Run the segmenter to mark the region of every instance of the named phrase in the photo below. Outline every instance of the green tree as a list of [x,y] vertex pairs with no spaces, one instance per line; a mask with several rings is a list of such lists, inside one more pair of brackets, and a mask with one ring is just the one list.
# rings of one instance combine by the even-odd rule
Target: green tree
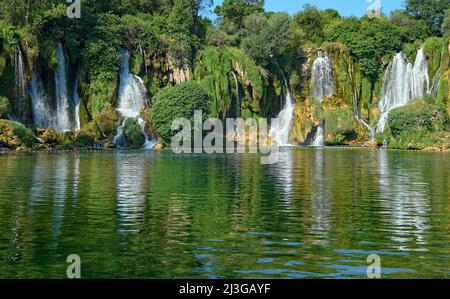
[[176,133],[171,130],[171,123],[177,118],[183,118],[191,120],[191,124],[193,124],[194,114],[194,110],[202,110],[205,118],[209,103],[211,100],[207,92],[197,83],[193,81],[188,81],[165,89],[156,95],[153,99],[153,105],[151,109],[151,122],[154,129],[165,143],[169,144],[172,136]]
[[277,58],[285,48],[289,40],[291,31],[289,16],[284,13],[275,13],[267,17],[261,14],[255,14],[251,15],[245,19],[245,24],[244,37],[242,41],[242,49],[259,65],[266,67],[272,58]]
[[447,9],[445,13],[445,17],[442,24],[441,31],[442,35],[446,37],[450,37],[450,8],[448,9]]
[[444,19],[445,12],[450,6],[450,0],[405,0],[405,10],[407,14],[416,19],[424,20],[431,31],[434,35],[439,35],[441,31],[441,25]]

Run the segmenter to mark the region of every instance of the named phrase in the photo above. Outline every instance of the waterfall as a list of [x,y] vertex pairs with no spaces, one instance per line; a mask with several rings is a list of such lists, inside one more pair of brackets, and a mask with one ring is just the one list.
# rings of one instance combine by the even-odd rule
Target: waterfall
[[270,130],[269,135],[273,142],[279,146],[289,146],[289,141],[290,133],[292,125],[293,117],[293,113],[295,106],[293,102],[291,93],[290,93],[288,85],[286,80],[283,74],[284,83],[286,90],[286,98],[285,105],[281,112],[279,113],[277,118],[272,120],[272,125]]
[[24,65],[23,56],[19,46],[18,46],[15,52],[15,78],[16,92],[16,96],[19,100],[24,98],[26,94],[25,77],[25,69]]
[[233,72],[231,72],[232,75],[234,79],[236,91],[236,103],[235,101],[236,107],[236,118],[239,118],[240,116],[240,103],[239,86],[236,74]]
[[381,96],[381,100],[379,104],[379,108],[382,114],[377,125],[377,132],[383,132],[386,124],[388,114],[392,109],[403,106],[412,100],[423,97],[429,89],[430,81],[428,74],[428,64],[422,47],[417,54],[414,64],[411,64],[407,59],[404,53],[400,52],[396,54],[392,61],[389,64],[385,72],[384,77]]
[[317,129],[316,136],[313,142],[312,146],[319,147],[325,146],[324,145],[324,125],[322,124],[317,127]]
[[56,130],[63,132],[66,131],[70,131],[71,128],[70,123],[70,111],[69,100],[67,94],[67,90],[65,68],[65,59],[62,45],[59,41],[58,43],[56,51],[59,63],[54,75],[55,85],[56,119]]
[[333,95],[335,89],[333,80],[331,60],[327,56],[322,58],[322,51],[318,51],[318,58],[313,62],[312,71],[312,96],[321,102],[325,97],[329,97]]
[[43,128],[56,127],[56,121],[52,111],[53,110],[48,101],[44,91],[42,82],[39,77],[35,69],[32,74],[31,80],[28,86],[28,90],[31,100],[33,116],[33,120],[34,124],[39,126]]
[[75,131],[77,131],[81,129],[79,112],[80,108],[80,99],[78,93],[78,73],[77,76],[76,76],[73,88],[73,101],[74,109]]
[[[328,56],[322,57],[322,51],[319,50],[317,59],[313,62],[312,71],[312,96],[316,99],[321,103],[324,98],[332,96],[334,94],[335,88],[333,80],[332,67],[331,61]],[[324,146],[324,123],[322,122],[317,128],[316,135],[312,145],[315,146]]]
[[117,111],[119,112],[121,116],[125,118],[124,122],[117,129],[117,134],[114,139],[114,143],[120,147],[127,146],[123,134],[123,128],[127,119],[132,118],[136,119],[142,130],[142,134],[145,136],[145,143],[143,148],[148,149],[153,148],[156,143],[150,140],[149,139],[145,131],[145,122],[140,115],[140,111],[146,104],[146,100],[147,92],[143,80],[139,77],[130,73],[129,68],[130,52],[124,51],[122,58],[120,72],[119,97],[119,103]]

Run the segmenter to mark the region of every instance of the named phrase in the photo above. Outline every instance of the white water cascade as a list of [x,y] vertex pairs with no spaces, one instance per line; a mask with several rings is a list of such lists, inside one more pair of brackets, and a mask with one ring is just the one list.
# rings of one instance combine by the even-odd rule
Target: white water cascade
[[77,76],[76,76],[73,88],[73,94],[72,98],[74,107],[74,116],[75,124],[74,128],[76,132],[77,131],[81,129],[80,118],[79,114],[80,108],[80,99],[78,93],[78,73]]
[[335,91],[334,80],[333,82],[332,66],[330,58],[326,56],[324,58],[322,55],[322,51],[318,51],[318,58],[313,62],[312,71],[312,96],[320,102],[326,97],[329,97],[333,95]]
[[407,59],[404,53],[400,52],[396,54],[392,61],[389,64],[385,72],[384,77],[381,96],[381,100],[379,104],[379,108],[382,114],[377,125],[377,132],[384,132],[388,114],[392,109],[406,105],[409,101],[423,97],[429,89],[430,81],[428,74],[428,64],[422,47],[417,54],[414,64],[411,64]]
[[55,91],[56,113],[56,127],[55,129],[61,132],[69,131],[71,130],[70,119],[70,109],[69,100],[67,94],[66,76],[65,69],[65,60],[63,48],[61,43],[59,42],[57,46],[56,52],[58,59],[59,63],[54,75],[55,85]]
[[239,118],[240,116],[240,106],[241,102],[239,92],[239,86],[236,74],[233,72],[231,72],[232,75],[234,79],[236,91],[236,97],[235,101],[236,109],[236,118]]
[[275,144],[279,146],[290,146],[289,141],[290,133],[292,125],[293,117],[293,113],[295,106],[293,102],[291,93],[290,93],[288,85],[286,80],[284,77],[284,83],[286,90],[286,100],[285,105],[281,112],[279,113],[277,118],[272,120],[271,128],[269,134],[270,137]]
[[[322,57],[322,51],[318,51],[318,55],[317,59],[313,62],[312,71],[312,96],[320,102],[326,97],[329,97],[333,95],[335,91],[334,80],[333,82],[332,66],[331,61],[328,56]],[[317,128],[316,135],[312,145],[315,146],[324,146],[324,123],[321,123]]]
[[15,76],[16,94],[17,98],[21,99],[22,98],[26,95],[25,76],[25,68],[23,59],[23,55],[21,51],[19,46],[18,46],[15,52]]
[[56,122],[51,105],[49,103],[45,94],[42,82],[39,77],[36,71],[33,71],[31,79],[28,86],[28,90],[31,100],[33,115],[33,120],[34,124],[39,126],[43,128],[56,127]]
[[114,139],[114,143],[120,147],[125,146],[123,132],[123,128],[127,119],[130,118],[135,118],[142,129],[142,133],[146,139],[143,148],[150,149],[156,145],[155,141],[150,140],[145,132],[145,123],[140,114],[140,110],[145,106],[147,93],[143,80],[139,77],[130,73],[129,66],[130,52],[125,51],[122,57],[120,73],[119,96],[119,104],[117,110],[124,119],[124,121],[122,125],[118,127],[117,134]]

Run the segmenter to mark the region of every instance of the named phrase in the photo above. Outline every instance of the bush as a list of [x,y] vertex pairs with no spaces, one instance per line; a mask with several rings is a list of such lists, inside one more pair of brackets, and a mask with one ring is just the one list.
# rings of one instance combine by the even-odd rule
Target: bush
[[86,128],[78,132],[75,137],[74,140],[73,144],[77,147],[82,148],[90,146],[94,144],[95,138],[95,133],[92,129]]
[[126,121],[123,129],[123,133],[128,143],[128,146],[132,148],[138,148],[142,147],[145,141],[145,137],[142,133],[142,129],[138,123],[134,119],[130,118],[129,117]]
[[11,113],[11,106],[9,101],[8,98],[1,96],[0,97],[0,118],[6,118],[7,115]]
[[196,83],[192,81],[187,81],[187,82],[171,87],[165,89],[156,95],[153,100],[153,106],[151,110],[151,117],[153,127],[165,143],[168,144],[171,138],[175,133],[171,130],[171,123],[177,118],[185,118],[190,120],[193,125],[194,111],[197,110],[202,110],[204,119],[207,117],[206,112],[210,101],[210,97],[207,92]]
[[109,137],[113,136],[116,132],[117,127],[119,124],[119,118],[117,114],[117,112],[113,107],[109,106],[101,110],[94,118],[95,122],[97,125],[99,129],[104,135],[104,136]]
[[30,148],[32,147],[35,139],[35,137],[32,131],[21,124],[15,123],[12,131],[18,142],[17,142],[19,146],[24,146]]
[[443,108],[427,103],[422,100],[417,100],[405,106],[394,109],[388,114],[388,124],[393,136],[397,137],[406,131],[425,130],[430,132],[437,131],[444,131],[449,121],[449,117],[447,112]]
[[32,131],[19,123],[7,120],[0,120],[0,147],[3,146],[9,148],[15,148],[21,146],[31,148],[33,145],[35,137]]

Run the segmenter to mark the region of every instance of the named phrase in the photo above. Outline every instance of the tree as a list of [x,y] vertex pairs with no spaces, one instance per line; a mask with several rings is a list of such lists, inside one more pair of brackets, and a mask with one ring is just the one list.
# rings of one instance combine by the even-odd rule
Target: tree
[[264,12],[264,0],[225,0],[221,6],[216,6],[214,11],[217,15],[225,20],[225,21],[233,23],[239,28],[243,28],[243,22],[246,17],[252,14]]
[[211,100],[209,94],[197,83],[193,81],[188,81],[165,89],[156,95],[153,99],[153,105],[151,109],[151,122],[154,129],[166,144],[170,143],[170,139],[177,132],[171,131],[171,123],[177,118],[184,118],[190,120],[192,125],[193,123],[195,110],[203,110],[203,115],[206,119],[206,111]]
[[398,27],[402,32],[402,38],[403,42],[408,43],[412,43],[416,40],[424,40],[428,37],[432,35],[432,32],[424,20],[420,20],[411,18],[407,13],[403,10],[396,9],[391,12],[390,17],[391,22],[398,26]]
[[450,37],[450,8],[448,9],[447,9],[445,13],[445,17],[442,24],[441,31],[442,35],[445,37]]
[[244,50],[258,65],[266,67],[270,63],[270,59],[275,58],[280,55],[285,48],[290,38],[290,23],[289,16],[284,13],[273,13],[268,18],[264,15],[260,14],[254,14],[246,18],[245,21],[244,37],[242,41],[242,47]]
[[445,12],[450,6],[450,0],[405,0],[405,10],[407,14],[416,19],[424,20],[430,29],[433,34],[438,35],[441,33],[441,25],[444,19]]
[[322,17],[322,12],[314,6],[307,4],[303,6],[303,11],[302,11],[294,15],[293,19],[293,23],[298,26],[299,26],[303,33],[305,40],[320,44],[323,38],[324,25],[324,21]]

